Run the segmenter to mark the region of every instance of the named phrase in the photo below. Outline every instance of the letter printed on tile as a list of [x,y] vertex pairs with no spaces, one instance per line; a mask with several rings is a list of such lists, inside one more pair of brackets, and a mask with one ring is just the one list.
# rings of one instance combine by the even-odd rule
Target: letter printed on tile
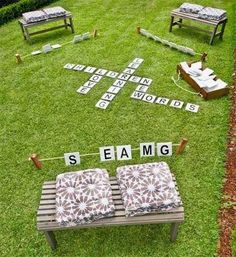
[[107,161],[115,160],[115,153],[114,146],[108,146],[104,147],[100,147],[99,149],[100,155],[100,159],[102,162]]
[[155,143],[153,142],[149,143],[140,143],[140,157],[156,156],[155,155]]
[[168,142],[164,143],[157,143],[157,155],[160,156],[172,156],[172,142]]
[[80,153],[78,152],[75,152],[71,153],[64,153],[64,158],[66,166],[75,165],[80,164]]
[[131,160],[132,158],[132,156],[131,145],[120,145],[122,146],[118,146],[116,147],[117,153],[117,160]]

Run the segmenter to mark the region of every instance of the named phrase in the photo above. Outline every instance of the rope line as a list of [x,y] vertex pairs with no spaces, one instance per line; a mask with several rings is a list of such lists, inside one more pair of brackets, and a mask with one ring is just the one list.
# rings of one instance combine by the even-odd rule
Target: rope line
[[176,86],[182,90],[192,94],[195,95],[199,95],[199,93],[193,92],[184,88],[180,86],[177,82],[180,81],[180,75],[178,72],[178,78],[176,81],[173,75],[171,78],[172,80]]
[[[64,155],[63,157],[62,156],[58,157],[44,158],[43,158],[38,161],[48,161],[55,160],[64,159]],[[81,157],[88,156],[100,155],[100,153],[89,153],[87,154],[82,154],[80,155]],[[136,151],[140,150],[140,148],[133,148],[132,151]],[[181,144],[172,144],[172,146],[178,146]],[[117,153],[117,151],[113,151],[116,153]],[[185,147],[189,147],[188,145]],[[29,160],[30,161],[31,161],[30,157]],[[154,147],[157,148],[157,147],[158,146]]]

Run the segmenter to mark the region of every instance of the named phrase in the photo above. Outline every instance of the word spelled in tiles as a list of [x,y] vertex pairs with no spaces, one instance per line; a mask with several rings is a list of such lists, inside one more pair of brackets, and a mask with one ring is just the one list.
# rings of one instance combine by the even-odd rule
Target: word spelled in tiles
[[153,81],[151,78],[136,76],[134,74],[141,64],[143,63],[144,59],[139,58],[135,58],[121,73],[101,68],[97,68],[92,66],[87,66],[79,64],[71,64],[69,63],[64,66],[65,69],[77,71],[81,71],[92,74],[88,81],[83,84],[77,91],[79,93],[84,95],[88,94],[93,87],[94,87],[105,77],[114,79],[113,83],[101,97],[95,106],[101,109],[107,109],[107,108],[115,98],[118,94],[129,82],[138,84],[135,90],[131,95],[132,99],[140,100],[145,102],[168,106],[179,109],[182,109],[185,105],[185,110],[196,114],[199,110],[199,105],[194,104],[190,103],[185,104],[183,101],[177,100],[171,100],[167,98],[153,95],[147,93]]
[[[172,156],[172,150],[173,146],[172,142],[167,142],[159,143],[155,144],[155,142],[149,142],[147,143],[140,143],[140,145],[138,149],[132,149],[132,146],[130,145],[109,146],[99,147],[99,153],[101,162],[119,160],[119,161],[126,160],[131,160],[132,158],[132,150],[139,150],[140,152],[140,157],[152,157],[156,155],[159,156]],[[81,163],[81,156],[79,152],[75,152],[71,153],[64,153],[64,160],[66,165],[68,166],[73,165],[77,165]]]

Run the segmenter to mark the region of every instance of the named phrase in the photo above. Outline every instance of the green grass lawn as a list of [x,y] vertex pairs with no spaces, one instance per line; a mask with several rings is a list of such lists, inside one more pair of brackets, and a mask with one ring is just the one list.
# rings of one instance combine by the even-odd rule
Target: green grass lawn
[[[194,58],[163,46],[136,34],[136,26],[140,25],[157,35],[192,48],[199,52],[208,52],[209,56],[207,65],[214,70],[218,76],[230,84],[233,67],[233,26],[235,19],[233,8],[233,1],[214,1],[215,7],[226,9],[229,17],[223,42],[216,40],[214,46],[208,46],[209,36],[185,29],[181,30],[175,28],[173,33],[168,32],[170,11],[182,4],[180,0],[154,1],[97,0],[81,1],[64,0],[53,3],[71,11],[74,15],[74,23],[77,34],[98,29],[100,34],[98,38],[74,45],[70,44],[49,54],[26,58],[21,66],[15,63],[15,52],[24,55],[40,48],[47,43],[62,43],[72,40],[73,36],[69,31],[59,30],[34,37],[32,45],[27,44],[23,39],[16,19],[0,28],[0,55],[1,59],[0,68],[1,87],[0,108],[0,138],[1,155],[0,168],[0,207],[1,219],[0,250],[1,256],[43,256],[120,257],[124,256],[135,257],[142,256],[159,257],[210,257],[216,254],[218,238],[218,228],[217,219],[223,180],[230,97],[207,101],[197,96],[181,90],[172,83],[171,78],[176,72],[176,65],[182,61],[194,60]],[[105,168],[114,176],[116,167],[125,164],[134,164],[162,160],[167,162],[176,176],[185,207],[185,222],[180,227],[176,243],[169,242],[169,225],[153,225],[103,228],[55,232],[60,247],[53,254],[47,244],[43,235],[36,230],[36,213],[40,196],[42,183],[46,180],[53,180],[59,174],[67,171],[98,167]],[[136,86],[130,82],[106,110],[96,109],[95,104],[112,83],[112,79],[104,79],[85,97],[75,92],[89,78],[90,74],[68,71],[62,68],[67,63],[78,63],[117,71],[121,71],[136,57],[144,58],[144,62],[137,71],[138,75],[153,78],[149,93],[200,105],[200,112],[195,114],[182,110],[131,100],[130,96]],[[66,152],[79,151],[83,153],[97,152],[99,146],[129,144],[136,148],[142,142],[178,142],[183,137],[189,138],[189,147],[183,155],[162,158],[158,157],[142,159],[135,153],[132,161],[124,162],[115,162],[100,163],[99,157],[84,157],[80,166],[66,167],[63,160],[46,162],[42,170],[36,170],[27,159],[31,153],[36,152],[42,157],[62,156]],[[204,5],[213,5],[211,0],[202,0],[197,2]],[[185,82],[179,82],[184,88],[190,89]]]

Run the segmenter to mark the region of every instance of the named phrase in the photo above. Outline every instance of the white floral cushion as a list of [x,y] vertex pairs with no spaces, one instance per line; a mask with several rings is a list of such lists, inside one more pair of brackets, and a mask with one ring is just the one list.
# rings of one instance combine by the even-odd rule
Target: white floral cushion
[[46,14],[48,17],[49,18],[53,18],[63,16],[66,14],[66,10],[63,8],[59,6],[55,7],[45,8],[43,10]]
[[27,12],[22,14],[22,16],[25,22],[28,23],[36,22],[40,21],[45,20],[47,19],[47,15],[41,10],[36,10],[38,11]]
[[130,165],[117,168],[117,178],[120,189],[126,216],[132,216],[139,215],[152,212],[169,210],[172,208],[180,206],[181,200],[175,187],[175,184],[167,163],[163,162],[157,163],[151,163],[135,165]]
[[110,217],[114,215],[115,207],[112,198],[112,192],[109,180],[108,172],[104,169],[90,169],[88,170],[80,171],[76,172],[66,173],[58,175],[56,179],[56,221],[62,226],[75,226],[79,224],[90,223],[98,219],[106,217]]
[[214,8],[208,7],[206,7],[198,13],[199,18],[210,20],[220,20],[225,17],[226,17],[226,13],[227,14],[225,10]]
[[178,9],[182,12],[191,13],[197,13],[203,9],[204,7],[200,5],[188,3],[183,3],[180,7],[180,9]]

